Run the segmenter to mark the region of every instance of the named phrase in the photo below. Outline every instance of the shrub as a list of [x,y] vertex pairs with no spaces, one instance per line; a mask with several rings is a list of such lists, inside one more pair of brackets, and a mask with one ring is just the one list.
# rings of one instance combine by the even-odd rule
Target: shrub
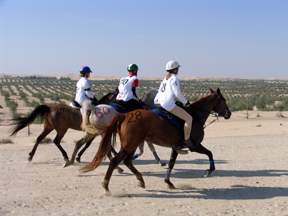
[[2,139],[0,140],[0,144],[7,144],[12,143],[14,142],[10,139],[5,138],[7,139]]

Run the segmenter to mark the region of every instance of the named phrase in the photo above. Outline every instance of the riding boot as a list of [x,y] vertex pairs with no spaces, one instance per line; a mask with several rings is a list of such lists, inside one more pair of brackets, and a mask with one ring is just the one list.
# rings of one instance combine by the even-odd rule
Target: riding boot
[[186,140],[182,143],[185,145],[189,148],[190,151],[194,150],[198,145],[198,143],[197,143],[193,140],[191,140],[190,138]]

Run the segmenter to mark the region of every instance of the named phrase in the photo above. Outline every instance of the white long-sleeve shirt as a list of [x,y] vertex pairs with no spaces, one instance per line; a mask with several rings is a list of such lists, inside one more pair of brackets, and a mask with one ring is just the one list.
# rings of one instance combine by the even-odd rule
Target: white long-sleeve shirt
[[175,74],[171,74],[173,75],[167,80],[165,77],[164,79],[160,85],[159,91],[156,96],[154,100],[155,105],[156,104],[160,104],[165,110],[170,111],[176,106],[175,101],[175,97],[177,97],[182,103],[186,104],[188,100],[184,97],[180,89],[180,83],[178,78]]
[[91,100],[94,96],[90,91],[89,83],[86,77],[81,77],[79,81],[78,81],[76,85],[77,87],[75,99],[76,103],[77,101],[82,107],[83,102],[88,99],[91,98]]
[[132,90],[133,86],[135,89],[135,93],[138,99],[140,100],[141,98],[138,91],[138,87],[139,81],[136,75],[132,75],[134,76],[129,76],[121,78],[118,88],[119,90],[119,92],[116,99],[119,100],[128,101],[134,98],[133,92]]

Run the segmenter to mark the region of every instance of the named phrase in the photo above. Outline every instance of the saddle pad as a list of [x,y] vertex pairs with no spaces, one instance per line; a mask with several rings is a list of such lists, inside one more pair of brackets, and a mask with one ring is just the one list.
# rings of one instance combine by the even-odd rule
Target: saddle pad
[[159,110],[153,109],[152,111],[158,115],[165,118],[166,119],[172,124],[180,130],[182,130],[183,126],[182,128],[179,122],[178,122],[174,116],[170,115],[168,116],[167,114],[157,111]]
[[117,107],[113,104],[108,104],[111,106],[119,113],[125,114],[126,113],[128,112],[124,110],[123,110],[118,107]]

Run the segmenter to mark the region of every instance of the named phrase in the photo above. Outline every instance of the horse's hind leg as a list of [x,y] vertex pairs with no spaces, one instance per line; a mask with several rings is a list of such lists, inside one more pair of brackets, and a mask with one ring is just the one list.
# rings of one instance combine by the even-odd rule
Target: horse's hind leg
[[[123,173],[125,171],[117,165],[116,169],[117,169],[119,174]],[[113,157],[111,153],[112,149],[109,153],[108,151],[107,157],[108,157],[111,162],[113,158]],[[110,148],[113,149],[115,151],[113,147]]]
[[123,163],[130,169],[132,173],[136,176],[137,180],[139,180],[138,185],[140,187],[145,188],[145,183],[142,177],[142,174],[133,166],[132,161],[133,156],[135,151],[134,151],[128,155],[124,160]]
[[37,137],[36,141],[32,150],[29,154],[28,161],[31,162],[38,146],[41,142],[53,129],[52,127],[48,126],[44,123],[44,129],[42,133]]
[[65,161],[66,161],[70,160],[68,158],[68,156],[66,152],[62,147],[60,143],[61,141],[68,129],[65,130],[60,133],[59,134],[57,130],[57,134],[54,140],[53,141],[54,143],[58,148],[61,152]]
[[196,152],[202,154],[206,154],[208,156],[210,165],[209,169],[207,169],[204,173],[204,177],[208,177],[212,172],[213,171],[215,170],[215,166],[212,152],[204,147],[204,146],[200,144],[191,152]]
[[[87,142],[88,147],[83,151],[83,152],[89,147],[91,143],[94,139],[96,136],[93,134],[88,133],[86,132],[85,136],[81,139],[77,141],[75,145],[74,150],[73,152],[70,160],[68,160],[62,164],[63,168],[70,166],[68,165],[73,165],[76,157],[77,153],[82,146]],[[80,163],[80,159],[79,157],[79,161]]]
[[121,148],[118,154],[112,159],[110,163],[107,171],[103,181],[102,184],[102,186],[105,190],[105,194],[108,195],[110,194],[109,187],[109,182],[112,174],[114,170],[118,165],[128,154],[128,152]]
[[172,149],[170,160],[169,162],[167,171],[165,177],[164,182],[168,184],[168,188],[171,189],[175,189],[175,187],[170,180],[170,175],[173,168],[175,164],[176,158],[177,160],[178,153],[174,150]]

